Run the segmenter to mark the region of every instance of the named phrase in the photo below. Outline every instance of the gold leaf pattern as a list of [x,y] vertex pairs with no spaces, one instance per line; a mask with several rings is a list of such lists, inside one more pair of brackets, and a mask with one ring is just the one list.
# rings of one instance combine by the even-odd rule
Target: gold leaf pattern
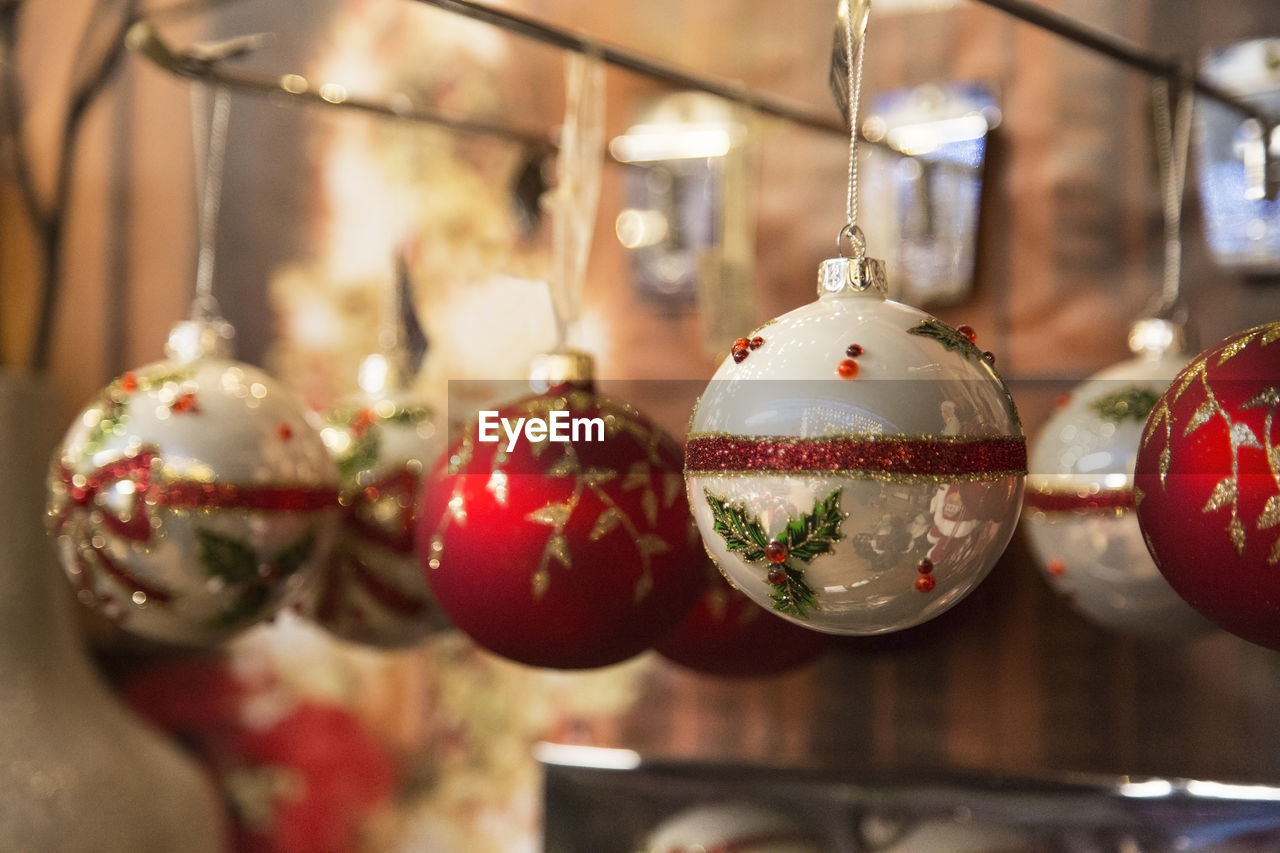
[[1182,376],[1182,379],[1174,395],[1174,400],[1178,400],[1191,384],[1204,373],[1206,366],[1205,361],[1201,360],[1188,367]]
[[1184,436],[1188,435],[1196,429],[1208,422],[1218,408],[1216,402],[1212,397],[1201,403],[1188,422],[1183,434]]
[[652,528],[657,526],[659,506],[657,494],[651,489],[646,489],[641,496],[641,505],[648,525]]
[[1233,477],[1223,477],[1215,487],[1210,497],[1204,506],[1202,511],[1206,513],[1218,510],[1227,505],[1233,503],[1237,499],[1238,493],[1237,483]]
[[1155,545],[1149,534],[1144,529],[1143,534],[1144,541],[1147,548],[1148,552],[1156,563],[1159,564],[1159,559]]
[[582,473],[582,479],[584,483],[589,486],[597,486],[610,481],[616,478],[616,472],[610,469],[593,467],[588,469]]
[[1236,422],[1231,427],[1230,433],[1232,444],[1237,448],[1245,447],[1256,448],[1263,447],[1250,427],[1246,423]]
[[1280,406],[1280,389],[1272,387],[1263,390],[1241,406],[1242,409],[1253,408],[1263,406]]
[[566,453],[560,459],[548,466],[547,471],[547,476],[558,477],[562,477],[578,473],[580,467],[576,456]]
[[571,559],[568,540],[563,534],[558,533],[553,534],[546,547],[548,554],[566,568],[571,568]]
[[1255,330],[1239,337],[1229,345],[1223,349],[1217,362],[1217,366],[1221,366],[1247,348],[1250,343],[1255,339],[1257,330]]
[[630,491],[639,488],[644,488],[648,486],[651,468],[646,461],[637,461],[629,467],[624,477],[621,487],[624,491]]
[[534,572],[531,580],[533,597],[537,600],[542,598],[545,594],[549,586],[550,580],[550,574],[544,566]]
[[1269,461],[1270,467],[1274,470],[1280,470],[1280,446],[1276,446],[1271,449],[1269,453]]
[[615,507],[608,507],[599,515],[588,537],[590,541],[598,541],[612,531],[621,519],[621,513],[619,509]]
[[1159,468],[1161,484],[1164,486],[1169,473],[1171,458],[1171,448],[1165,447],[1162,451],[1159,458]]
[[1228,526],[1228,531],[1231,542],[1238,557],[1242,557],[1246,546],[1246,536],[1244,526],[1238,518],[1233,518]]
[[666,552],[670,550],[668,543],[661,537],[655,534],[642,534],[636,538],[636,544],[643,556],[646,557]]
[[1280,564],[1280,539],[1277,539],[1273,544],[1268,556],[1267,561],[1268,565],[1275,565]]
[[664,490],[663,499],[663,506],[668,508],[672,506],[683,488],[683,478],[676,474],[666,474],[663,479],[663,486]]
[[1280,523],[1280,495],[1272,495],[1267,501],[1262,512],[1257,521],[1257,529],[1262,530],[1268,529],[1275,526]]
[[634,597],[634,603],[639,604],[648,596],[654,585],[653,577],[650,572],[645,571],[637,581],[635,586]]
[[1141,446],[1145,448],[1155,434],[1159,425],[1167,419],[1168,415],[1168,407],[1162,403],[1154,410],[1145,426],[1142,437]]
[[1280,339],[1280,323],[1273,323],[1263,327],[1263,333],[1260,342],[1262,346],[1267,346]]
[[1145,492],[1141,489],[1136,487],[1133,489],[1134,503],[1135,509],[1139,509],[1145,497]]
[[567,521],[572,509],[569,503],[565,502],[551,503],[530,512],[525,516],[526,520],[536,523],[559,528]]

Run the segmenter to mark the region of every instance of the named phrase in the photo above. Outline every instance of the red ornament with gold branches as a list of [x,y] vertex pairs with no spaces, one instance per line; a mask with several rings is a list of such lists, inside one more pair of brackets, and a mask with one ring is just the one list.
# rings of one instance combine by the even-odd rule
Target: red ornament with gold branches
[[1271,323],[1234,335],[1198,356],[1165,391],[1148,418],[1136,466],[1135,495],[1139,521],[1152,557],[1176,591],[1211,621],[1255,643],[1280,650],[1280,417],[1280,323]]

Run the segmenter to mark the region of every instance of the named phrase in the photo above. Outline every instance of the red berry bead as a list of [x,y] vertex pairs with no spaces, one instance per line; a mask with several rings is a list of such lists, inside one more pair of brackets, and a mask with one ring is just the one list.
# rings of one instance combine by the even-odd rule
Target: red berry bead
[[732,352],[732,356],[735,363],[741,363],[748,355],[748,349],[735,349]]
[[963,335],[972,343],[976,343],[977,336],[975,331],[970,325],[962,325],[957,328],[957,331]]
[[750,340],[745,337],[740,337],[734,341],[732,348],[733,350],[742,349],[747,349],[750,345]]
[[936,582],[933,574],[926,574],[916,579],[914,586],[916,590],[922,593],[928,593],[934,589]]
[[844,359],[837,366],[837,372],[840,377],[844,379],[853,379],[859,374],[859,365],[852,359]]
[[756,337],[751,338],[748,345],[751,350],[757,349],[765,343],[763,338],[759,336],[754,336]]
[[848,346],[845,354],[851,358],[855,358],[862,355],[864,353],[864,349],[860,344],[854,343]]
[[921,575],[928,575],[932,573],[934,567],[932,561],[926,557],[919,562],[918,570]]
[[770,569],[767,575],[767,578],[770,583],[776,586],[784,584],[787,578],[786,572],[778,566]]
[[989,351],[983,351],[982,357],[989,365],[994,366],[995,364],[995,356],[993,352]]
[[1064,561],[1060,559],[1053,559],[1047,564],[1046,568],[1049,574],[1053,576],[1060,576],[1066,573],[1066,567]]
[[771,562],[776,563],[784,562],[788,556],[788,551],[787,547],[783,542],[776,540],[772,540],[765,546],[765,555]]

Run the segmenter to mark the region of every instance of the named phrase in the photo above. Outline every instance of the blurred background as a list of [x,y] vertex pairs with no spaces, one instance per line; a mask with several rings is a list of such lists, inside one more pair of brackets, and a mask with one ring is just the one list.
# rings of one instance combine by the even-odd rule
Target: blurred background
[[[1061,778],[1064,774],[1155,775],[1266,783],[1280,778],[1280,662],[1273,653],[1218,631],[1180,642],[1146,642],[1094,625],[1050,589],[1019,534],[982,587],[952,611],[924,626],[881,638],[835,640],[810,663],[778,676],[728,679],[699,674],[650,653],[608,670],[561,674],[504,662],[448,632],[408,651],[376,651],[335,640],[298,619],[283,618],[213,653],[151,647],[82,611],[75,622],[114,690],[202,755],[234,819],[238,850],[539,850],[543,817],[539,771],[530,746],[540,740],[633,750],[646,758],[736,762],[870,774],[910,772]],[[175,46],[267,31],[273,37],[234,67],[340,83],[352,94],[400,94],[445,113],[494,120],[553,141],[565,115],[563,52],[429,6],[404,0],[181,3],[5,2],[6,162],[0,174],[0,363],[20,373],[32,367],[51,237],[60,261],[43,373],[55,389],[58,435],[93,394],[122,371],[160,358],[169,328],[189,310],[197,246],[192,84],[127,50],[98,86],[84,83],[125,14],[141,12]],[[375,347],[387,290],[403,284],[428,343],[416,386],[445,409],[447,380],[509,380],[552,341],[547,223],[537,216],[538,153],[506,139],[233,91],[214,287],[242,360],[264,366],[323,411],[356,388],[359,361]],[[1127,328],[1159,291],[1163,256],[1161,202],[1149,79],[975,2],[878,0],[872,15],[862,114],[891,114],[889,94],[967,85],[994,104],[979,182],[949,191],[957,269],[909,295],[948,322],[973,326],[1013,391],[1030,436],[1074,383],[1128,356]],[[608,156],[584,287],[579,343],[596,355],[598,379],[680,437],[696,396],[737,335],[811,298],[815,271],[843,226],[848,139],[718,102],[696,106],[741,131],[732,168],[663,176]],[[835,4],[728,0],[607,4],[570,0],[511,0],[498,5],[694,71],[783,97],[839,126],[828,83]],[[1195,62],[1218,46],[1276,34],[1273,2],[1055,0],[1044,5],[1154,50]],[[1185,202],[1183,287],[1197,348],[1280,314],[1277,273],[1218,263],[1210,250],[1193,161]],[[618,68],[606,70],[606,139],[673,111],[669,88]],[[921,186],[865,145],[863,217],[874,223]],[[694,217],[674,250],[644,258],[657,241],[635,210],[674,193]],[[905,278],[906,215],[871,246]],[[273,784],[292,772],[310,781],[305,793]],[[718,243],[712,261],[698,256],[699,238]],[[175,712],[195,695],[202,711]],[[340,743],[337,755],[305,746]]]

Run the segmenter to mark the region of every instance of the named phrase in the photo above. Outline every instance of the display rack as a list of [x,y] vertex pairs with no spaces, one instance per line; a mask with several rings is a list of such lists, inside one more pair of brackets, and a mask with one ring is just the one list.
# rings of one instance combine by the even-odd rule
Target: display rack
[[[393,118],[436,124],[467,132],[508,139],[536,147],[549,147],[553,144],[538,133],[503,124],[450,115],[414,103],[402,94],[378,98],[351,95],[340,83],[314,86],[298,73],[270,76],[227,68],[219,57],[206,55],[197,50],[178,51],[168,46],[145,20],[131,34],[131,46],[169,73],[262,94],[281,94],[306,102],[386,115]],[[822,132],[844,136],[849,127],[834,117],[722,78],[700,74],[618,47],[605,44],[531,17],[468,0],[412,0],[422,4],[476,20],[556,48],[599,57],[603,62],[675,88],[696,90],[735,101],[757,113]],[[1053,34],[1118,63],[1172,83],[1190,85],[1201,96],[1217,102],[1259,122],[1267,130],[1275,126],[1278,119],[1199,74],[1182,58],[1158,54],[1025,0],[974,0]]]

